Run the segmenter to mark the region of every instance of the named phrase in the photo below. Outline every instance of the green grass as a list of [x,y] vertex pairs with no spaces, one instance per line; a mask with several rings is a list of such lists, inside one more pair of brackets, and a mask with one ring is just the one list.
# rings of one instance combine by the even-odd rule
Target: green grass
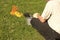
[[19,11],[24,13],[25,12],[29,12],[33,14],[33,13],[37,12],[42,13],[44,7],[46,2],[43,0],[0,0],[0,40],[44,40],[44,38],[36,31],[38,30],[36,30],[31,26],[27,25],[25,17],[18,18],[14,16],[12,16],[11,17],[10,12],[12,5],[14,5],[18,6],[19,10]]

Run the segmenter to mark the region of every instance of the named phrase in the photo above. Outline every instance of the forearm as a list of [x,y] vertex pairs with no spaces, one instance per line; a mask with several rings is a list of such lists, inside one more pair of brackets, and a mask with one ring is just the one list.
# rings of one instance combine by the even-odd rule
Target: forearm
[[44,17],[38,16],[38,19],[43,23],[47,20],[43,19],[43,18]]
[[37,13],[36,13],[32,15],[34,16],[32,17],[37,18],[43,23],[47,20],[43,19],[44,18]]

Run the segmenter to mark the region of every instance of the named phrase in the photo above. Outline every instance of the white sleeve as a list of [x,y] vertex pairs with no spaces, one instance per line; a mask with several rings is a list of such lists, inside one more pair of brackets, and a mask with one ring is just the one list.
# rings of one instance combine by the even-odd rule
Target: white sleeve
[[50,17],[52,9],[52,5],[51,4],[53,3],[49,2],[48,2],[45,7],[43,12],[41,16],[44,18],[42,19],[48,19]]

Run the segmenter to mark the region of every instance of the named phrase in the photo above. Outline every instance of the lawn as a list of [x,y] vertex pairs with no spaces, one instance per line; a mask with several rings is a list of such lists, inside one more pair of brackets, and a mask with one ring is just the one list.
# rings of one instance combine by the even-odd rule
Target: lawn
[[44,39],[40,33],[39,35],[39,31],[38,33],[36,29],[35,29],[30,25],[31,26],[27,25],[26,20],[26,18],[24,17],[19,18],[15,16],[11,16],[10,13],[12,5],[14,5],[18,6],[19,10],[18,8],[19,12],[24,12],[22,13],[28,12],[32,14],[36,12],[42,13],[43,10],[46,2],[45,0],[0,0],[0,40],[44,40]]

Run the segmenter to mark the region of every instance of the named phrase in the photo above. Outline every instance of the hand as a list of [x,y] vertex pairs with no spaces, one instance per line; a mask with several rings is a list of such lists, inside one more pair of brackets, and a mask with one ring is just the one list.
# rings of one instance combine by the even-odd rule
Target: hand
[[38,18],[40,16],[39,13],[34,13],[33,16],[34,18]]

